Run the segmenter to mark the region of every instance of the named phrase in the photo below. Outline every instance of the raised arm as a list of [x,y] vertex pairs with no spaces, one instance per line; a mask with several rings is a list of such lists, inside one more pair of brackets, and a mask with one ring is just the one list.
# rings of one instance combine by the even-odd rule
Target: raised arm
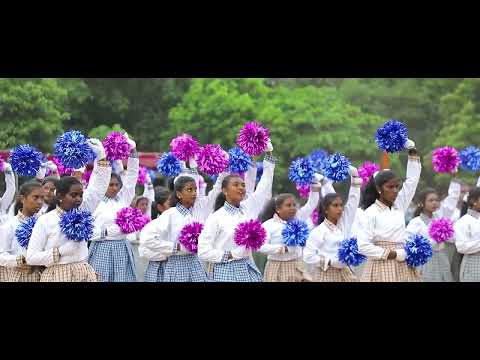
[[413,199],[420,179],[421,171],[421,167],[420,158],[416,155],[409,155],[408,160],[406,176],[406,179],[401,190],[398,195],[395,205],[404,212],[407,210]]
[[5,163],[5,168],[4,172],[5,176],[6,190],[0,201],[0,214],[6,214],[8,210],[14,199],[16,190],[15,176],[9,163]]

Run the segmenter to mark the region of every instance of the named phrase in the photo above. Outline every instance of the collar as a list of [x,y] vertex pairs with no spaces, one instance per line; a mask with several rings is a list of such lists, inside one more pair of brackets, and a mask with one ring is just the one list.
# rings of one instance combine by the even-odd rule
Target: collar
[[375,203],[375,204],[381,212],[382,212],[386,210],[390,210],[394,207],[391,208],[386,205],[379,200],[377,199]]
[[109,201],[109,200],[113,200],[118,202],[120,199],[120,198],[117,194],[115,197],[111,198],[110,198],[106,196],[104,196],[103,200],[105,203]]
[[288,222],[284,220],[279,217],[278,214],[275,213],[273,217],[274,221],[282,224],[286,224]]
[[472,209],[470,209],[467,211],[467,215],[468,214],[476,219],[479,219],[480,217],[480,212],[478,212]]
[[229,213],[233,215],[240,214],[242,214],[243,213],[241,207],[236,207],[232,205],[226,201],[224,205],[224,209]]
[[189,209],[185,207],[179,203],[176,206],[176,208],[180,214],[182,214],[184,216],[193,215],[193,210],[191,208]]
[[429,225],[433,220],[433,218],[434,217],[430,218],[424,214],[422,213],[419,215],[422,221],[427,225]]
[[334,231],[337,227],[337,226],[327,219],[325,217],[324,223],[327,228],[332,231]]
[[22,222],[23,222],[29,218],[27,217],[20,211],[18,211],[17,215],[16,215],[19,221]]

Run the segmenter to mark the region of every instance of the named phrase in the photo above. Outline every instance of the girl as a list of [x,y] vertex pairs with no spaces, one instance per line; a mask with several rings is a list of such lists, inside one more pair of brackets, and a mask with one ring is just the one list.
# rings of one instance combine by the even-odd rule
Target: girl
[[135,264],[133,252],[130,243],[124,234],[108,232],[108,228],[114,224],[117,212],[126,207],[129,207],[132,201],[135,196],[135,192],[139,170],[139,161],[135,142],[128,138],[128,134],[126,134],[131,150],[128,161],[126,174],[123,182],[121,176],[112,172],[107,192],[102,200],[93,214],[95,221],[95,230],[89,250],[88,262],[101,276],[101,281],[106,282],[136,282]]
[[46,213],[51,209],[55,207],[55,191],[57,183],[60,180],[55,177],[47,177],[43,179],[42,183],[42,187],[44,191],[44,203],[41,208],[38,215],[42,215]]
[[27,265],[25,260],[26,250],[17,240],[15,232],[18,226],[27,219],[33,216],[37,216],[44,203],[44,192],[41,184],[35,181],[30,181],[21,186],[19,192],[19,199],[16,205],[16,216],[10,219],[0,227],[0,266],[5,266],[8,270],[7,282],[40,282],[42,267]]
[[208,272],[213,281],[224,282],[262,282],[262,277],[253,260],[251,250],[235,246],[233,238],[235,229],[238,224],[252,219],[256,219],[264,206],[271,196],[275,164],[275,160],[271,154],[273,148],[269,140],[262,177],[254,193],[245,199],[246,192],[244,180],[237,175],[227,176],[222,183],[222,194],[218,195],[222,201],[217,201],[217,208],[224,203],[222,207],[216,209],[217,211],[208,217],[199,239],[198,250],[199,258],[207,263]]
[[152,208],[152,219],[157,218],[164,212],[170,208],[171,201],[172,197],[172,193],[166,188],[162,187],[157,187],[153,190],[155,190],[155,196]]
[[421,281],[417,271],[405,264],[406,254],[404,248],[407,235],[405,221],[405,213],[414,197],[421,173],[421,164],[413,141],[409,140],[406,145],[409,152],[406,179],[400,191],[400,179],[391,171],[382,171],[372,177],[369,182],[365,191],[364,207],[365,211],[365,221],[358,234],[358,242],[359,252],[369,258],[365,266],[362,277],[362,281],[369,282],[392,282]]
[[352,183],[348,200],[344,210],[342,198],[338,194],[332,193],[327,195],[322,202],[322,210],[320,218],[324,218],[321,224],[311,232],[306,245],[303,258],[305,262],[309,267],[313,282],[354,282],[356,279],[349,267],[345,265],[338,260],[338,250],[341,242],[350,237],[351,230],[360,201],[360,188],[362,184],[362,180],[358,175],[358,170],[351,166],[349,172],[352,178]]
[[[414,217],[409,223],[407,227],[407,231],[408,235],[419,234],[429,238],[428,228],[432,220],[439,218],[446,218],[451,219],[460,196],[461,184],[452,179],[449,189],[447,198],[440,204],[439,195],[435,189],[426,189],[420,193]],[[450,264],[448,251],[444,243],[439,244],[430,239],[433,250],[433,256],[431,261],[424,265],[421,272],[423,281],[430,282],[453,282],[453,277]]]
[[261,217],[264,227],[267,232],[267,239],[265,244],[258,251],[269,256],[265,269],[264,282],[299,282],[303,280],[303,274],[302,247],[285,247],[282,232],[286,225],[287,221],[296,218],[299,220],[306,222],[316,207],[320,197],[319,193],[321,188],[320,182],[323,178],[318,175],[316,184],[312,185],[308,201],[301,209],[297,211],[297,205],[294,195],[290,194],[282,194],[269,201]]
[[460,282],[479,282],[480,280],[480,223],[480,187],[477,187],[470,191],[467,202],[468,206],[467,214],[459,219],[454,226],[455,232],[455,243],[459,253],[464,254],[460,271]]
[[87,263],[88,255],[87,243],[68,240],[61,231],[59,223],[63,212],[76,208],[93,212],[102,199],[107,190],[111,172],[110,162],[105,159],[105,151],[101,142],[96,139],[89,139],[88,143],[96,155],[96,159],[89,186],[84,192],[80,181],[73,177],[65,177],[58,181],[56,191],[56,201],[57,207],[55,211],[51,211],[39,218],[34,227],[26,256],[27,264],[48,267],[42,274],[40,282],[97,282],[97,276],[93,268]]

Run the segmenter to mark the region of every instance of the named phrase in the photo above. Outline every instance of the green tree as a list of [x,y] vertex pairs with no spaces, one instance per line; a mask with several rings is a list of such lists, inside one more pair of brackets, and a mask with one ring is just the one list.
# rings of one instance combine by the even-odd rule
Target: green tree
[[88,134],[89,137],[96,138],[102,141],[106,138],[107,135],[114,131],[119,132],[123,134],[125,131],[119,124],[115,124],[112,126],[101,125],[90,130]]

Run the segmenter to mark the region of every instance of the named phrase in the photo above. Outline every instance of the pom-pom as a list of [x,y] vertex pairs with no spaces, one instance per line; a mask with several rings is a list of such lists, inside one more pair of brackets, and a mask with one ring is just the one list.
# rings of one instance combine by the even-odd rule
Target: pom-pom
[[310,194],[310,185],[296,185],[296,188],[299,193],[300,197],[304,199],[308,199]]
[[312,162],[314,166],[316,172],[322,171],[321,170],[323,163],[328,157],[329,156],[327,151],[323,150],[319,149],[321,150],[316,150],[312,152],[309,156],[309,158]]
[[147,169],[147,168],[142,166],[139,168],[139,172],[137,180],[137,184],[142,185],[143,185],[146,183]]
[[180,244],[184,246],[189,252],[196,254],[198,251],[198,240],[201,233],[203,229],[203,224],[196,222],[187,225],[183,227],[179,236],[179,240]]
[[180,160],[185,162],[189,160],[189,159],[199,154],[200,148],[199,142],[193,137],[187,134],[182,135],[177,137],[171,141],[170,146],[171,151],[174,156]]
[[85,187],[89,187],[88,186],[92,173],[92,171],[90,170],[85,170],[83,174],[82,175],[82,179],[85,185]]
[[351,164],[348,158],[340,153],[336,153],[330,156],[323,164],[322,170],[322,174],[329,179],[336,182],[340,182],[346,180],[349,175],[349,168]]
[[143,229],[143,228],[149,221],[148,217],[144,215],[140,209],[129,207],[124,208],[117,212],[115,222],[121,229],[122,233],[126,234],[130,234]]
[[74,209],[69,211],[64,212],[61,218],[59,223],[61,231],[66,237],[68,239],[77,242],[88,241],[93,237],[94,220],[92,214],[88,211],[83,211],[78,209]]
[[127,137],[119,132],[113,131],[104,139],[103,144],[105,151],[107,159],[111,161],[127,159],[129,156],[131,150],[131,146],[128,141]]
[[263,174],[263,162],[256,162],[257,169],[256,178],[256,183],[258,184],[259,180],[260,181]]
[[30,145],[17,145],[12,151],[10,155],[10,160],[12,168],[17,175],[26,176],[35,176],[37,173],[43,161],[44,157],[42,153],[34,147]]
[[244,152],[251,156],[258,156],[266,150],[269,138],[269,130],[263,127],[257,122],[247,122],[241,130],[237,138],[237,143]]
[[257,251],[265,242],[267,234],[266,231],[262,225],[258,220],[252,220],[245,222],[241,223],[236,227],[234,235],[234,241],[236,245],[244,247],[253,251]]
[[0,157],[0,172],[3,172],[5,169],[5,163],[4,159]]
[[366,161],[368,162],[363,163],[358,170],[359,176],[362,178],[363,182],[363,187],[366,187],[370,179],[375,173],[376,172],[380,170],[380,166],[378,164],[370,162]]
[[450,240],[454,237],[454,229],[452,221],[446,218],[440,218],[442,219],[433,220],[429,227],[429,235],[435,242],[440,243]]
[[288,221],[286,225],[282,231],[282,235],[284,242],[285,246],[297,246],[304,247],[309,236],[309,232],[308,225],[304,222],[300,220],[294,219]]
[[394,120],[389,120],[382,127],[377,130],[376,135],[376,143],[380,149],[389,153],[394,153],[402,151],[405,147],[406,143],[408,139],[408,130],[404,123]]
[[229,164],[228,156],[222,149],[220,145],[214,145],[208,144],[201,148],[198,157],[198,168],[203,172],[208,175],[217,175],[221,173],[227,169]]
[[480,171],[480,149],[471,145],[460,152],[461,167],[465,170],[473,172],[477,172]]
[[156,171],[151,169],[147,169],[147,171],[152,181],[153,183],[153,181],[156,177],[157,172]]
[[28,218],[18,226],[17,227],[15,232],[15,236],[18,242],[22,248],[27,249],[32,233],[33,228],[37,220],[38,219],[34,216]]
[[456,149],[451,147],[446,147],[438,148],[433,152],[432,157],[432,163],[434,171],[438,173],[453,173],[458,167],[460,163],[460,158]]
[[90,162],[94,161],[95,157],[95,154],[88,144],[87,141],[87,137],[83,135],[80,131],[74,130],[73,131],[69,131],[58,137],[54,147],[55,156],[60,160],[63,166],[73,169],[78,169],[83,167]]
[[367,257],[359,253],[357,239],[353,236],[352,238],[343,240],[340,245],[338,252],[338,257],[339,261],[349,266],[353,266],[355,267],[360,265],[367,260]]
[[292,162],[289,168],[289,179],[298,185],[309,185],[311,184],[315,174],[315,170],[314,166],[312,162],[309,158],[298,158]]
[[169,177],[175,177],[179,175],[182,169],[180,161],[171,153],[164,153],[161,157],[157,164],[157,169],[161,174],[162,176]]
[[312,213],[311,215],[311,219],[313,224],[316,225],[318,224],[319,216],[319,211],[317,207]]
[[433,254],[432,247],[429,240],[425,237],[419,234],[414,234],[406,241],[405,250],[407,254],[406,261],[409,267],[418,267],[424,265],[432,258]]
[[57,166],[58,172],[60,176],[72,176],[74,172],[75,169],[68,168],[64,166],[59,158],[55,157],[53,157],[52,160],[53,163]]
[[231,173],[239,174],[247,172],[250,166],[252,166],[252,161],[251,157],[238,147],[236,147],[229,150],[228,155],[229,153],[229,169]]

